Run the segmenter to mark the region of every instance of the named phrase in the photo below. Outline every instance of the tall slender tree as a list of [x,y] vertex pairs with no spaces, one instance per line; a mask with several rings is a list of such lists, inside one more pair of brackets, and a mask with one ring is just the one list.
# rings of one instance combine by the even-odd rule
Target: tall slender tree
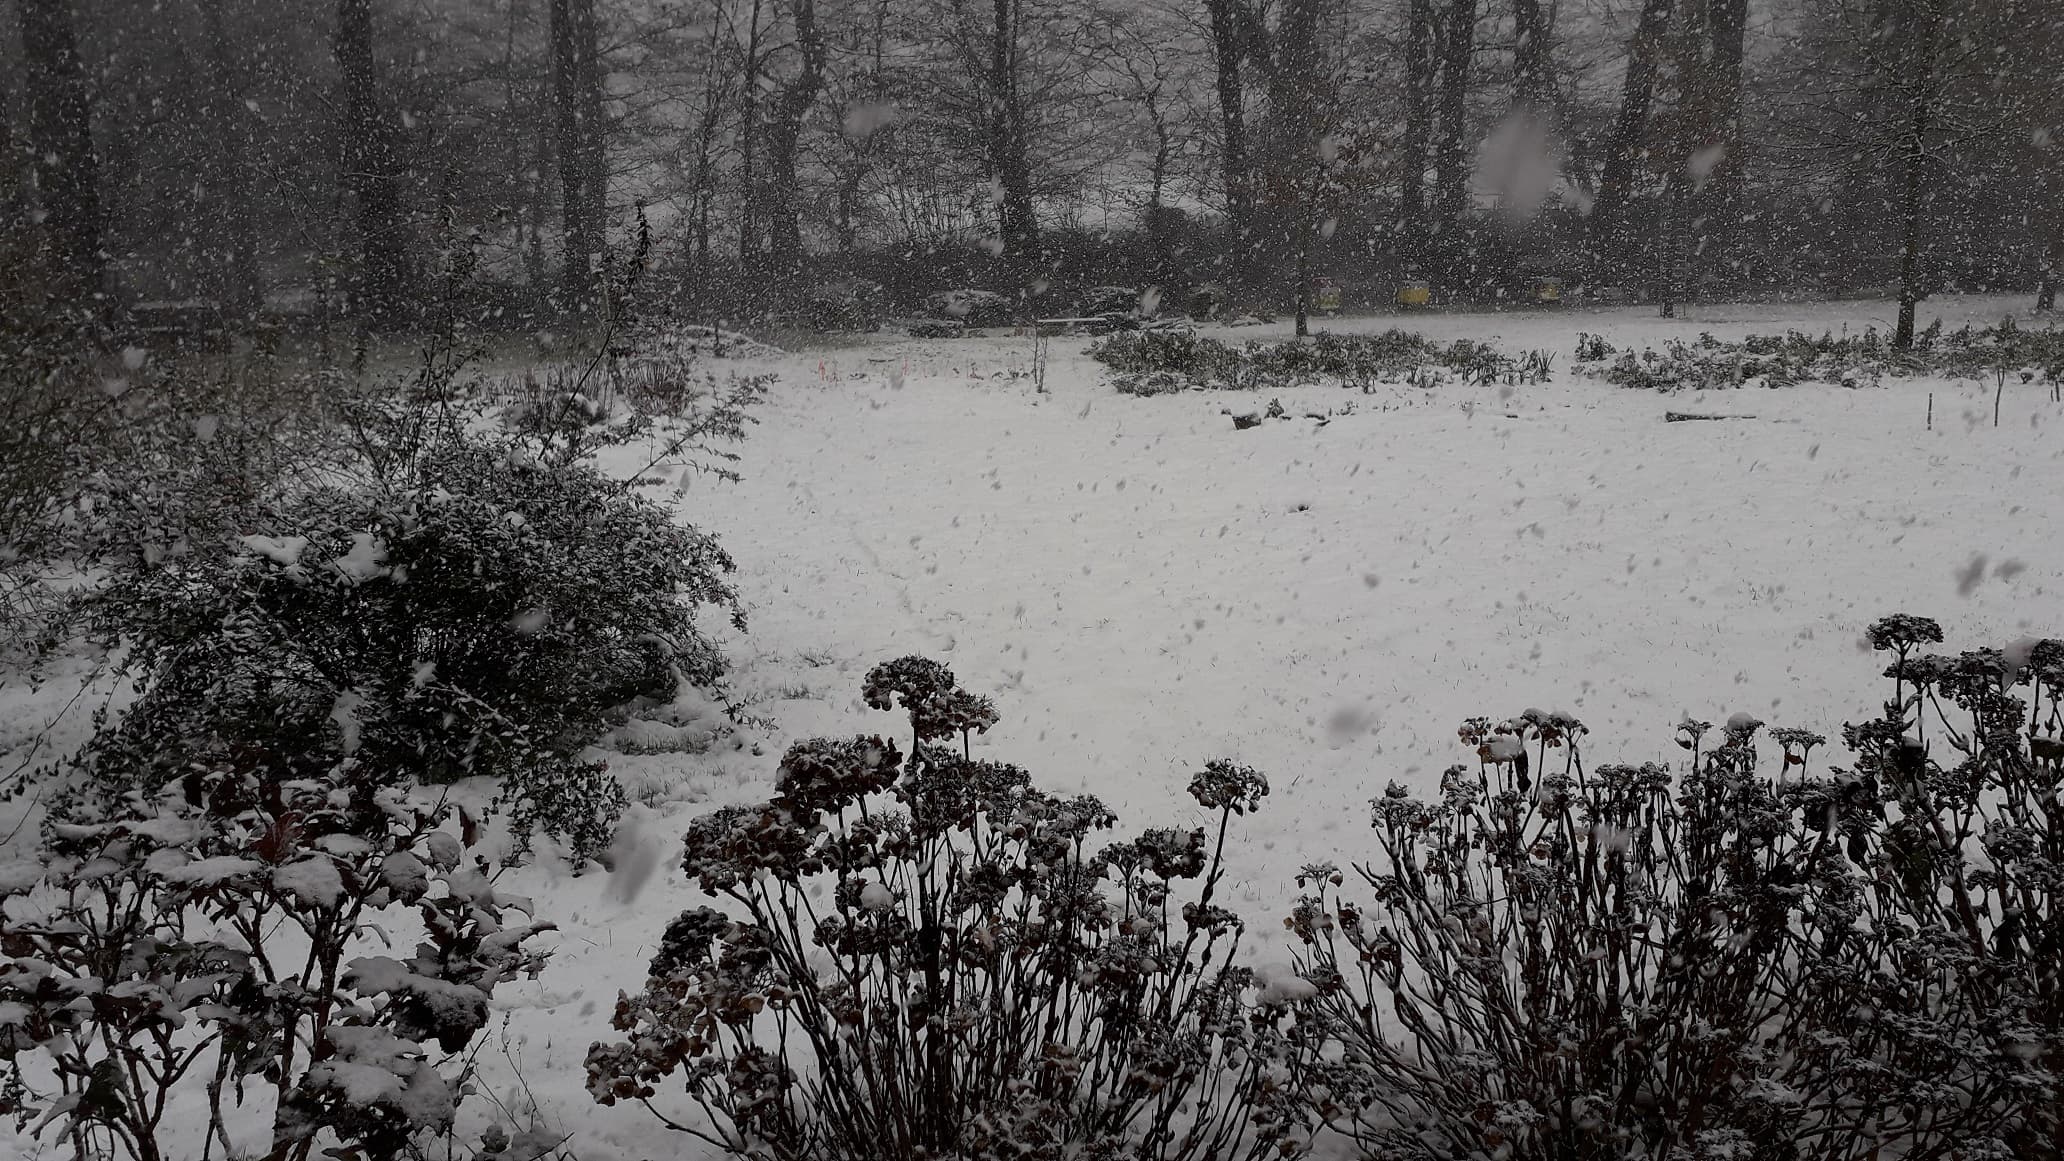
[[57,276],[91,295],[103,290],[105,275],[104,232],[99,166],[93,139],[90,104],[74,31],[69,0],[18,0],[29,114],[29,145],[32,152],[37,204],[41,207]]
[[1212,44],[1215,94],[1220,123],[1220,166],[1227,222],[1242,269],[1246,252],[1255,240],[1255,200],[1247,140],[1246,69],[1262,39],[1260,19],[1246,0],[1205,0]]
[[1644,0],[1627,51],[1627,62],[1620,103],[1606,147],[1606,154],[1590,217],[1591,264],[1602,273],[1625,273],[1624,263],[1635,240],[1630,213],[1635,184],[1647,158],[1651,113],[1663,50],[1674,0]]
[[393,329],[405,323],[409,302],[411,240],[406,202],[406,184],[398,138],[399,126],[381,99],[373,46],[371,0],[340,0],[333,48],[343,85],[342,162],[345,185],[355,204],[359,260],[354,289],[354,309],[361,323],[374,330]]
[[1898,312],[1893,340],[1894,349],[1907,349],[1914,343],[1917,306],[1924,293],[1921,264],[1924,235],[1924,202],[1930,178],[1929,142],[1938,113],[1947,0],[1897,0],[1884,18],[1883,34],[1893,47],[1884,57],[1890,65],[1888,78],[1899,92],[1902,126],[1898,146],[1901,174]]
[[1523,117],[1544,121],[1550,117],[1555,104],[1553,71],[1551,63],[1552,31],[1550,24],[1550,10],[1544,9],[1540,0],[1512,0],[1514,35],[1512,94],[1513,103]]
[[604,232],[604,191],[606,187],[597,30],[593,0],[550,0],[549,25],[554,116],[562,200],[563,308],[579,318],[591,317],[599,311]]
[[250,165],[252,141],[247,85],[223,10],[223,0],[198,0],[204,37],[210,131],[215,137],[218,171],[210,195],[218,232],[216,281],[225,307],[246,319],[256,313],[261,299],[254,186]]
[[798,193],[798,145],[805,120],[823,90],[828,62],[828,49],[817,19],[816,0],[787,0],[799,63],[795,75],[784,84],[774,103],[768,130],[767,173],[761,186],[770,261],[777,272],[791,276],[799,270],[804,258]]
[[1732,257],[1745,210],[1749,158],[1744,130],[1744,64],[1746,47],[1748,0],[1709,0],[1707,28],[1709,42],[1702,96],[1708,119],[1707,147],[1714,151],[1701,213],[1704,224],[1702,246],[1724,258]]
[[1416,262],[1427,225],[1426,175],[1430,167],[1436,65],[1434,50],[1436,18],[1433,0],[1409,0],[1405,41],[1406,117],[1401,149],[1400,229],[1404,236],[1406,253]]
[[1440,79],[1438,109],[1438,136],[1435,151],[1434,215],[1444,249],[1454,257],[1453,242],[1468,204],[1469,190],[1470,150],[1467,134],[1468,102],[1478,11],[1475,0],[1448,0],[1440,22]]
[[983,81],[990,113],[983,137],[997,185],[998,218],[1004,257],[1022,263],[1035,261],[1039,253],[1039,226],[1034,205],[1026,110],[1020,86],[1023,0],[990,0],[991,19],[987,32],[988,61]]

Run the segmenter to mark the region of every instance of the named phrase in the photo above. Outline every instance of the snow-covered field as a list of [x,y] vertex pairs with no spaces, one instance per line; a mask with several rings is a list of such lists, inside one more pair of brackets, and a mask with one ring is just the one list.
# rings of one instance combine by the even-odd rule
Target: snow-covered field
[[[1954,649],[2064,630],[2064,411],[2041,385],[2010,384],[1996,430],[1990,385],[1940,379],[1671,396],[1630,391],[1566,374],[1578,330],[1619,344],[1890,324],[1889,303],[1691,308],[1688,319],[1656,320],[1651,308],[1344,320],[1337,330],[1409,329],[1555,353],[1557,376],[1542,387],[1290,388],[1276,393],[1292,418],[1237,432],[1224,410],[1258,410],[1270,397],[1197,392],[1142,400],[1115,394],[1075,339],[1054,340],[1045,395],[1034,391],[1029,338],[919,341],[887,337],[787,358],[732,486],[697,479],[680,499],[684,517],[719,533],[739,562],[752,631],[730,638],[738,689],[773,726],[705,754],[621,755],[612,764],[639,797],[615,872],[576,876],[549,858],[504,880],[562,926],[545,976],[500,990],[509,1018],[484,1034],[480,1062],[490,1088],[517,1108],[534,1099],[580,1157],[700,1157],[696,1143],[664,1132],[639,1108],[592,1106],[580,1066],[621,988],[634,988],[666,920],[698,899],[672,866],[678,832],[694,812],[767,794],[777,754],[802,736],[894,730],[897,719],[861,706],[859,680],[872,664],[911,652],[942,660],[1004,715],[977,751],[1026,766],[1046,790],[1102,795],[1129,830],[1191,819],[1186,778],[1208,758],[1228,756],[1266,771],[1275,791],[1233,850],[1232,904],[1247,916],[1257,958],[1281,958],[1279,922],[1303,862],[1359,860],[1370,848],[1365,801],[1393,780],[1425,792],[1464,752],[1454,731],[1464,717],[1567,708],[1589,725],[1588,761],[1669,760],[1673,725],[1686,714],[1718,722],[1735,710],[1828,733],[1874,710],[1881,664],[1858,644],[1868,621],[1897,610],[1939,618]],[[0,711],[0,746],[17,746],[65,697],[61,682]],[[2002,298],[1924,303],[1923,320],[1991,322],[2026,303]],[[1725,422],[1665,423],[1666,409],[1749,416]],[[53,1146],[12,1137],[0,1155],[56,1156]],[[1227,332],[1230,339],[1288,334],[1278,326]],[[0,808],[3,835],[20,807]]]

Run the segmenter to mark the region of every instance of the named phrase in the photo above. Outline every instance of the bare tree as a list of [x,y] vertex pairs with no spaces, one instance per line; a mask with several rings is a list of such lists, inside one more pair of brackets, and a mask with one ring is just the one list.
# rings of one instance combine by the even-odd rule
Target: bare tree
[[1180,93],[1196,79],[1192,64],[1199,54],[1194,40],[1184,37],[1182,26],[1166,5],[1145,4],[1115,14],[1099,38],[1098,49],[1115,75],[1110,79],[1119,104],[1135,109],[1144,146],[1146,191],[1138,204],[1151,258],[1149,281],[1161,285],[1174,277],[1174,260],[1169,225],[1174,214],[1168,198],[1186,147]]

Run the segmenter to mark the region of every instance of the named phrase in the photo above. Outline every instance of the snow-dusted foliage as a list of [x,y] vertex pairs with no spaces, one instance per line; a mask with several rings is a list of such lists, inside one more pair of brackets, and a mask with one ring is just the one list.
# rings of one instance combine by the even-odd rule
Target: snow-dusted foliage
[[[1771,731],[1783,758],[1774,776],[1762,770],[1754,716],[1679,727],[1691,766],[1677,781],[1663,765],[1584,767],[1574,720],[1534,711],[1499,726],[1478,718],[1463,729],[1480,762],[1448,770],[1438,801],[1421,801],[1395,785],[1373,803],[1378,857],[1358,869],[1375,896],[1366,905],[1342,898],[1332,867],[1311,868],[1293,922],[1303,977],[1319,985],[1325,1032],[1345,1053],[1322,1068],[1339,1106],[1330,1121],[1378,1156],[1404,1158],[1792,1158],[2042,1156],[2060,1139],[2058,1075],[2063,1058],[2064,811],[2057,794],[2064,771],[2064,646],[2055,640],[1939,658],[1920,651],[1943,634],[1927,619],[1899,615],[1873,627],[1870,643],[1895,655],[1885,716],[1843,729],[1854,761],[1828,778],[1805,774],[1807,754],[1825,739],[1800,728]],[[1527,747],[1562,760],[1528,776]]]
[[[916,749],[908,758],[882,737],[800,742],[784,758],[774,799],[701,817],[687,833],[684,869],[722,909],[696,907],[669,926],[643,991],[620,998],[613,1023],[629,1039],[594,1046],[588,1056],[589,1090],[601,1104],[639,1100],[670,1124],[736,1154],[782,1158],[1213,1158],[1297,1155],[1311,1130],[1295,1048],[1303,990],[1256,982],[1234,959],[1243,924],[1215,901],[1230,818],[1254,810],[1268,786],[1254,770],[1214,761],[1190,785],[1217,828],[1158,830],[1097,848],[1095,835],[1116,820],[1098,799],[1048,797],[1018,767],[966,757],[966,737],[996,720],[987,700],[961,691],[945,666],[912,656],[874,668],[865,682],[869,705],[907,710]],[[960,733],[964,747],[937,744]]]
[[360,472],[263,507],[243,535],[116,571],[87,601],[87,624],[104,642],[126,646],[122,661],[141,686],[133,706],[94,737],[79,761],[100,783],[151,793],[197,768],[242,776],[309,777],[342,764],[382,784],[408,779],[442,782],[475,775],[498,778],[520,837],[538,825],[584,857],[605,845],[624,796],[604,768],[579,754],[608,724],[604,711],[640,696],[668,697],[681,681],[714,688],[725,660],[696,623],[706,605],[742,617],[725,577],[733,565],[714,540],[580,461],[536,458],[519,439],[473,434],[464,415],[441,418],[434,402],[392,406],[359,420]]
[[1660,348],[1618,351],[1600,335],[1579,333],[1574,369],[1618,385],[1659,391],[1717,389],[1749,386],[1784,387],[1811,381],[1854,387],[1896,377],[1941,373],[1984,380],[2013,377],[2024,383],[2040,378],[2049,386],[2064,380],[2064,331],[2020,327],[2010,315],[1993,326],[1945,331],[1939,318],[1919,334],[1911,348],[1897,348],[1874,328],[1838,335],[1828,331],[1817,337],[1795,330],[1782,335],[1751,335],[1738,342],[1726,342],[1704,332],[1694,341],[1668,340]]
[[1113,370],[1113,385],[1120,393],[1151,395],[1190,389],[1248,390],[1313,382],[1332,382],[1366,391],[1379,381],[1432,382],[1452,374],[1467,383],[1512,385],[1545,381],[1552,366],[1552,355],[1536,350],[1515,359],[1482,342],[1465,339],[1442,345],[1418,334],[1393,328],[1376,335],[1319,334],[1308,342],[1248,343],[1238,346],[1187,331],[1150,331],[1114,334],[1091,347],[1086,353]]
[[[60,800],[46,824],[37,857],[0,866],[0,1059],[7,1061],[10,1112],[71,1154],[149,1160],[196,1155],[202,1144],[186,1111],[205,1107],[207,1148],[301,1160],[320,1148],[340,1156],[397,1158],[421,1136],[450,1130],[466,1076],[462,1052],[487,1020],[497,984],[539,970],[545,957],[525,944],[552,924],[536,920],[530,902],[499,895],[445,825],[452,811],[369,777],[346,761],[324,770],[197,764],[164,786],[118,790],[91,785]],[[406,924],[412,911],[424,934],[410,956],[392,950],[383,931]],[[234,1133],[270,1116],[271,1141],[235,1140]]]

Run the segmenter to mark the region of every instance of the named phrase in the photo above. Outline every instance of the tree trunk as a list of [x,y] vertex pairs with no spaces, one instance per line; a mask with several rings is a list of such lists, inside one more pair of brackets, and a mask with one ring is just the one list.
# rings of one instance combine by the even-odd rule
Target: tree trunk
[[1028,134],[1018,86],[1017,34],[1020,0],[993,0],[994,25],[991,31],[989,85],[991,120],[988,134],[991,158],[1001,189],[999,220],[1005,259],[1027,266],[1038,258],[1039,234],[1032,189]]
[[592,0],[550,0],[551,70],[557,157],[562,196],[563,310],[583,320],[599,311],[600,232],[595,213],[594,178],[589,172],[593,155],[590,138],[597,128],[589,122],[594,104],[584,90],[593,73],[589,63],[594,55]]
[[1633,185],[1646,153],[1649,114],[1657,78],[1661,46],[1672,10],[1672,0],[1645,0],[1630,45],[1620,107],[1607,146],[1605,162],[1591,216],[1590,231],[1594,266],[1610,264],[1615,271],[1624,272],[1632,239],[1627,220]]
[[1522,117],[1536,121],[1547,118],[1554,106],[1554,83],[1550,57],[1551,33],[1547,15],[1539,0],[1513,0],[1515,36],[1513,86],[1513,100]]
[[1155,144],[1149,171],[1150,187],[1144,218],[1151,259],[1149,282],[1155,286],[1164,286],[1174,277],[1174,263],[1165,196],[1175,145],[1174,131],[1159,103],[1159,85],[1148,96],[1148,104]]
[[218,135],[220,183],[210,191],[223,235],[216,241],[222,258],[218,276],[223,304],[229,312],[248,321],[258,312],[262,299],[259,283],[254,206],[249,161],[251,146],[245,82],[234,60],[222,10],[223,0],[198,0],[207,39],[212,130]]
[[758,169],[760,79],[763,62],[761,50],[761,19],[764,5],[760,0],[752,0],[740,80],[741,116],[738,136],[740,161],[739,172],[740,189],[739,258],[742,264],[750,261],[761,249],[763,234],[759,214],[763,194]]
[[408,227],[396,127],[383,113],[375,71],[371,30],[371,0],[340,0],[334,52],[344,87],[343,152],[344,183],[355,203],[360,258],[353,307],[362,324],[375,331],[393,330],[405,321],[410,280]]
[[1322,154],[1325,131],[1325,83],[1317,35],[1324,0],[1283,0],[1268,61],[1270,119],[1269,184],[1289,232],[1286,240],[1294,253],[1296,332],[1300,337],[1308,333],[1311,246],[1325,186],[1325,168]]
[[2060,166],[2064,166],[2064,156],[2058,156],[2060,144],[2053,144],[2037,162],[2041,169],[2039,209],[2046,224],[2037,244],[2043,247],[2039,261],[2038,285],[2035,309],[2044,312],[2055,310],[2059,275],[2064,273],[2064,213],[2059,213],[2057,207],[2064,204],[2064,172],[2060,172]]
[[1922,222],[1925,187],[1926,137],[1932,122],[1935,24],[1931,5],[1925,0],[1913,7],[1928,10],[1928,15],[1900,30],[1902,36],[1915,38],[1909,42],[1909,67],[1901,78],[1912,86],[1908,94],[1906,124],[1901,144],[1902,168],[1900,283],[1897,321],[1891,346],[1898,351],[1913,347],[1917,306],[1923,295],[1920,264],[1923,234]]
[[1469,153],[1466,136],[1467,101],[1477,15],[1476,0],[1449,0],[1444,20],[1440,57],[1439,136],[1435,159],[1436,175],[1434,205],[1436,223],[1445,248],[1450,248],[1468,203]]
[[1251,22],[1242,8],[1245,0],[1206,0],[1212,39],[1216,94],[1222,133],[1221,164],[1228,223],[1236,253],[1244,254],[1253,239],[1254,201],[1247,149],[1243,69],[1249,49]]
[[75,286],[82,295],[98,297],[104,289],[105,259],[98,165],[91,129],[91,110],[67,0],[18,0],[29,114],[29,142],[39,206],[44,210],[57,277]]
[[1908,0],[1899,7],[1899,68],[1894,83],[1905,86],[1904,124],[1900,144],[1902,167],[1900,280],[1898,316],[1892,343],[1894,350],[1910,349],[1914,343],[1917,303],[1925,296],[1921,267],[1924,199],[1926,192],[1927,136],[1933,125],[1938,79],[1938,44],[1943,16],[1937,0]]
[[800,272],[803,258],[799,207],[796,195],[798,142],[804,119],[822,91],[827,65],[826,43],[816,21],[816,0],[790,0],[797,45],[802,59],[798,76],[785,87],[775,108],[775,117],[768,134],[767,223],[771,264],[778,274],[792,278]]
[[608,174],[606,153],[607,125],[604,115],[602,76],[599,52],[600,35],[596,14],[596,0],[580,0],[573,9],[576,44],[579,50],[578,93],[582,106],[584,156],[582,160],[586,212],[598,276],[604,267],[608,238],[607,194]]
[[1702,211],[1704,244],[1701,250],[1731,262],[1744,211],[1747,155],[1743,126],[1743,66],[1748,0],[1711,0],[1708,13],[1710,50],[1707,90],[1704,97],[1711,123],[1709,145],[1721,151],[1710,177]]
[[1426,215],[1425,178],[1429,168],[1435,77],[1433,0],[1410,0],[1406,46],[1407,115],[1402,146],[1402,182],[1400,196],[1400,228],[1404,234],[1405,252],[1415,265],[1419,257],[1427,224]]

